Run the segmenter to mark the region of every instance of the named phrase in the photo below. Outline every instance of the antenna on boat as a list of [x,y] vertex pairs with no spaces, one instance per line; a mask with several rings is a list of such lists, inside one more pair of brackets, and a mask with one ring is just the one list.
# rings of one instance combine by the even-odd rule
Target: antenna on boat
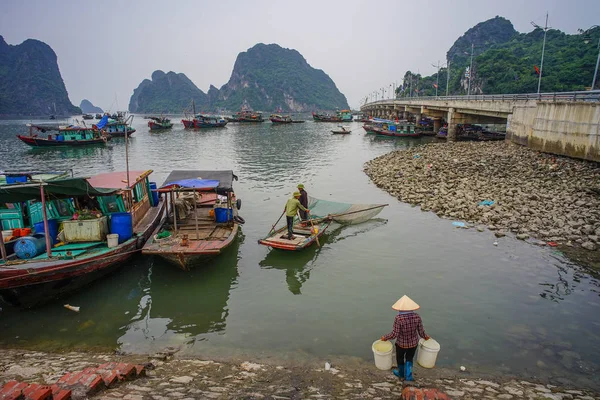
[[196,114],[195,102],[194,99],[192,99],[193,115],[194,117]]

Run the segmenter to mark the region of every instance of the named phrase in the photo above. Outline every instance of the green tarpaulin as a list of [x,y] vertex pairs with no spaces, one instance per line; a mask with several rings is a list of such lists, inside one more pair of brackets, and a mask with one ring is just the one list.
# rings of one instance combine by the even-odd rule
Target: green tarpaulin
[[[111,195],[118,191],[117,189],[93,188],[85,178],[71,178],[43,182],[46,199],[52,199],[69,198],[83,196],[98,196]],[[33,183],[19,184],[0,185],[0,203],[16,203],[31,200],[41,200],[40,186]]]

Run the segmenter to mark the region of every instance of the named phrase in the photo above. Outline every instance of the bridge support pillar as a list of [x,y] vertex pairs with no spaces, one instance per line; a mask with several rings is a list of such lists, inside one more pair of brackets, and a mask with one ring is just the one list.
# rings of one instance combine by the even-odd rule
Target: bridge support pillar
[[440,118],[437,118],[433,119],[433,131],[436,135],[438,133],[440,129],[442,124],[441,125],[441,120]]
[[450,141],[456,141],[457,137],[457,124],[464,124],[468,117],[464,114],[456,112],[454,108],[449,108],[447,121],[448,125],[448,129],[447,140]]
[[421,119],[422,115],[421,113],[416,113],[415,116],[415,124],[417,127]]
[[403,114],[403,118],[404,120],[408,120],[409,114],[409,112],[408,111],[404,111]]

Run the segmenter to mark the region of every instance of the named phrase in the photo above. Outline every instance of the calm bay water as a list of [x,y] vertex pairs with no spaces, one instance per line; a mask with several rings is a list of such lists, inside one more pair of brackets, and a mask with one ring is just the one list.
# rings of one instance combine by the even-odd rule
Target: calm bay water
[[[184,354],[209,356],[224,355],[290,359],[353,356],[371,359],[371,343],[391,329],[395,312],[389,307],[405,293],[420,304],[426,332],[442,344],[437,365],[542,377],[556,377],[585,386],[600,387],[596,372],[600,371],[600,282],[553,250],[537,247],[509,238],[497,239],[489,232],[455,229],[450,222],[402,203],[375,187],[362,171],[363,163],[386,152],[426,142],[430,139],[387,139],[365,135],[359,124],[352,124],[353,134],[346,136],[328,134],[335,124],[309,122],[287,126],[229,124],[224,130],[184,131],[180,123],[170,132],[149,134],[146,121],[137,116],[133,124],[137,130],[130,142],[130,169],[154,169],[153,179],[160,184],[172,169],[232,169],[240,177],[234,188],[243,202],[240,214],[247,220],[235,245],[220,257],[186,274],[156,258],[136,256],[116,273],[72,295],[36,309],[21,311],[5,307],[0,314],[0,345],[36,348],[45,350],[80,349],[116,350],[147,354],[169,346],[180,346]],[[335,201],[391,204],[376,219],[354,227],[333,226],[321,245],[296,254],[271,250],[257,244],[281,213],[285,202],[298,183],[304,183],[310,195]],[[126,169],[124,139],[115,139],[107,146],[80,149],[32,150],[13,135],[26,131],[25,121],[0,121],[0,169],[72,170],[79,176]],[[65,303],[82,307],[78,315],[62,308]]]

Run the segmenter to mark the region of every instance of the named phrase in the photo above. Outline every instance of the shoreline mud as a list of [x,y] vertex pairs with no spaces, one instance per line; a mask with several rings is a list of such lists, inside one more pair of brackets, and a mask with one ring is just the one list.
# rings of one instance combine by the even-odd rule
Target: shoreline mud
[[542,153],[509,142],[455,142],[457,143],[427,144],[391,152],[365,163],[364,171],[376,185],[401,201],[420,207],[422,211],[431,211],[440,217],[454,220],[459,227],[463,221],[466,227],[493,231],[497,238],[512,234],[516,239],[524,240],[536,245],[557,247],[573,260],[600,272],[600,164]]
[[[130,381],[122,382],[96,393],[92,398],[140,400],[195,399],[201,398],[218,399],[242,398],[247,399],[319,399],[324,398],[343,399],[399,399],[404,385],[389,371],[378,370],[372,363],[357,359],[339,363],[332,361],[329,369],[315,362],[296,363],[292,360],[281,361],[275,360],[257,362],[246,359],[207,360],[195,358],[178,358],[176,349],[167,349],[153,356],[71,352],[67,353],[32,352],[25,350],[3,350],[0,354],[0,385],[12,380],[52,385],[64,374],[110,362],[132,363],[145,366],[146,376]],[[430,369],[415,367],[416,384],[422,388],[431,388],[447,394],[449,398],[472,399],[480,398],[503,399],[569,399],[592,400],[600,395],[589,390],[509,376],[493,377],[476,375],[470,371],[462,372],[436,368]]]

